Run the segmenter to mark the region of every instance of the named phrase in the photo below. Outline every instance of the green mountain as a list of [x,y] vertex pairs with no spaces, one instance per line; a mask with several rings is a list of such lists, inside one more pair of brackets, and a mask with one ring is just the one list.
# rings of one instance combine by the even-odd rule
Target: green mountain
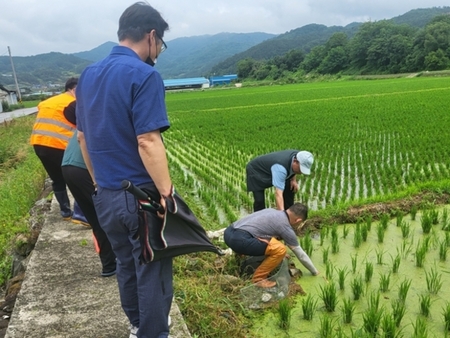
[[72,55],[82,59],[94,62],[98,61],[102,59],[109,54],[112,48],[117,45],[117,43],[109,41],[108,41],[93,49],[89,51],[85,51],[72,54]]
[[[86,60],[81,59],[75,56],[56,52],[41,54],[33,56],[21,57],[13,57],[14,66],[20,87],[28,87],[33,86],[65,83],[67,79],[72,76],[78,76],[83,70],[91,62]],[[8,56],[0,56],[0,84],[5,85],[13,85],[14,81],[10,59]]]
[[307,54],[314,46],[323,44],[335,33],[340,32],[344,32],[350,37],[356,32],[360,24],[351,24],[346,27],[336,26],[328,27],[324,25],[315,24],[311,24],[295,29],[254,46],[243,52],[236,54],[229,58],[219,63],[212,68],[212,72],[218,74],[236,73],[236,69],[237,63],[241,60],[249,58],[256,60],[266,60],[274,57],[283,55],[289,51],[295,49],[301,50]]
[[442,7],[437,7],[422,9],[415,9],[408,12],[402,15],[395,17],[391,19],[394,23],[399,24],[406,24],[414,27],[421,28],[425,27],[427,23],[431,21],[435,17],[439,15],[446,14],[450,14],[450,6],[444,6]]
[[[219,33],[221,34],[178,38],[167,42],[168,48],[158,60],[156,66],[164,79],[176,78],[197,77],[207,75],[213,66],[224,59],[241,52],[270,38],[276,35],[264,33],[248,33],[244,34],[234,33]],[[108,55],[112,47],[118,43],[107,42],[92,50],[73,54],[73,55],[89,61],[97,61]]]
[[262,42],[275,36],[274,34],[260,33],[221,33],[214,35],[208,35],[180,38],[175,39],[167,42],[168,48],[158,60],[156,67],[162,75],[164,79],[177,78],[196,77],[208,75],[214,65],[227,58],[233,55],[244,51]]
[[[290,50],[300,50],[307,54],[314,46],[323,45],[334,33],[343,32],[350,38],[357,32],[361,23],[352,23],[344,27],[338,26],[327,27],[323,25],[313,24],[308,25],[295,29],[263,42],[241,53],[235,55],[219,63],[212,68],[212,72],[219,74],[236,73],[237,69],[237,63],[242,60],[249,58],[256,60],[267,60],[277,56],[283,55]],[[395,24],[406,24],[418,28],[423,28],[434,16],[450,13],[450,7],[435,7],[427,9],[416,9],[391,19]]]

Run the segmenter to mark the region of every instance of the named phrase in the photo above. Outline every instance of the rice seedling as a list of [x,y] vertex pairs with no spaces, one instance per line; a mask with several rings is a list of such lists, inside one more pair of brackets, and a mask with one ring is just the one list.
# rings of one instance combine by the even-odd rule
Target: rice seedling
[[333,279],[333,275],[334,267],[331,261],[327,261],[326,263],[326,267],[325,276],[327,280],[331,281]]
[[432,226],[432,220],[430,216],[429,212],[424,211],[422,214],[421,221],[421,226],[424,234],[429,234],[431,230]]
[[346,239],[348,235],[350,229],[349,228],[346,223],[345,225],[344,223],[343,230],[343,238]]
[[303,249],[308,255],[310,257],[311,257],[313,250],[313,245],[310,234],[311,233],[307,232],[301,241],[301,245]]
[[383,224],[379,223],[377,227],[377,233],[378,243],[383,243],[384,239],[385,232],[385,228],[384,228]]
[[425,259],[425,257],[427,250],[425,245],[424,245],[419,241],[417,244],[415,255],[416,261],[416,266],[419,267],[423,267],[423,263]]
[[349,298],[344,298],[343,301],[343,305],[341,308],[343,321],[348,324],[352,322],[354,311],[356,307],[356,304]]
[[353,291],[354,300],[359,300],[361,296],[362,294],[363,296],[363,283],[361,275],[353,279],[351,283],[352,293]]
[[383,316],[381,321],[380,326],[383,332],[383,337],[386,338],[393,338],[398,337],[396,324],[394,319],[391,313],[389,313],[385,312]]
[[372,293],[368,300],[368,309],[362,314],[363,320],[363,327],[366,333],[373,337],[377,336],[382,317],[384,312],[383,308],[379,309],[379,293]]
[[331,238],[332,240],[335,239],[337,240],[338,238],[337,225],[335,222],[331,228]]
[[416,215],[418,210],[418,207],[415,205],[413,205],[410,210],[411,220],[415,221],[414,220],[416,219]]
[[394,273],[398,273],[399,266],[401,262],[401,258],[399,254],[397,254],[397,255],[394,259],[393,257],[392,268],[392,272]]
[[450,331],[450,304],[448,301],[446,305],[443,309],[443,313],[445,329],[448,331]]
[[355,256],[351,256],[352,264],[352,270],[353,274],[355,274],[357,265],[357,254],[353,255]]
[[389,290],[390,278],[391,273],[390,272],[387,274],[380,274],[380,281],[379,279],[380,285],[380,291],[382,292],[386,292]]
[[[428,252],[430,248],[432,239],[432,236],[430,235],[426,235],[428,236],[424,236],[423,245],[425,248],[426,252]],[[434,231],[433,234],[435,235]]]
[[411,280],[407,280],[405,279],[400,285],[398,291],[398,295],[399,301],[403,302],[403,304],[406,300],[407,295],[411,284]]
[[428,336],[426,321],[421,317],[417,317],[415,324],[413,323],[412,322],[413,330],[413,338],[427,338]]
[[340,290],[344,290],[345,288],[345,282],[346,276],[347,276],[349,272],[347,271],[347,267],[342,268],[338,269],[338,282]]
[[366,262],[365,267],[365,282],[368,283],[371,281],[373,274],[373,264],[370,262]]
[[402,211],[398,210],[400,211],[397,211],[396,216],[396,226],[399,227],[401,226],[403,219],[404,215],[403,215]]
[[363,330],[363,328],[359,328],[354,331],[353,332],[353,327],[351,330],[351,338],[374,338]]
[[325,238],[326,239],[328,235],[327,227],[323,226],[320,230],[320,246],[322,246],[324,242]]
[[431,209],[429,212],[429,216],[433,225],[435,225],[439,224],[439,211],[436,209]]
[[317,308],[318,299],[314,298],[310,293],[306,298],[302,300],[303,319],[308,320],[312,320],[312,319]]
[[324,287],[320,286],[321,292],[321,298],[323,301],[327,312],[334,312],[338,301],[336,288],[333,282],[330,283],[326,284]]
[[366,224],[362,224],[361,227],[361,236],[363,241],[365,242],[367,241],[368,233],[368,229]]
[[338,327],[335,333],[335,338],[347,338],[347,336],[345,334],[342,326]]
[[414,235],[410,240],[404,239],[403,240],[401,246],[400,252],[403,258],[406,259],[410,253],[411,253],[414,242]]
[[448,247],[445,239],[443,239],[439,246],[439,256],[441,261],[446,261],[448,249]]
[[320,326],[319,333],[321,338],[334,338],[334,330],[335,322],[326,314],[320,318]]
[[383,264],[383,260],[384,254],[385,252],[380,249],[379,251],[377,248],[376,253],[377,259],[377,263],[378,265],[382,265]]
[[390,217],[390,215],[386,213],[383,213],[380,218],[380,222],[379,222],[385,231],[387,229]]
[[293,306],[289,299],[285,298],[279,301],[278,308],[279,322],[279,327],[284,330],[288,330],[290,326],[290,323],[292,314],[292,310]]
[[406,312],[406,306],[405,302],[399,301],[392,301],[391,305],[392,307],[392,315],[395,322],[396,327],[400,327],[401,322]]
[[430,313],[431,299],[429,294],[425,294],[427,295],[420,295],[419,298],[420,312],[424,317],[428,317]]
[[332,237],[332,244],[331,242],[332,253],[335,254],[339,252],[339,241],[337,237]]
[[442,230],[446,231],[449,225],[449,218],[448,211],[445,207],[442,211],[441,218],[440,222],[442,227]]
[[362,237],[360,224],[358,222],[355,227],[354,237],[353,241],[353,245],[355,248],[359,248],[362,242]]
[[433,294],[437,294],[441,288],[442,287],[441,274],[438,274],[437,269],[436,267],[429,272],[429,274],[426,270],[426,278],[427,288],[429,292]]
[[329,251],[329,247],[325,248],[322,248],[322,254],[323,262],[325,265],[328,261]]
[[372,221],[372,215],[368,215],[365,220],[366,226],[369,233],[371,231]]
[[448,248],[449,246],[450,248],[450,232],[446,232],[445,235],[445,240]]
[[409,235],[411,230],[410,229],[410,223],[403,220],[400,226],[402,234],[403,239],[408,238]]

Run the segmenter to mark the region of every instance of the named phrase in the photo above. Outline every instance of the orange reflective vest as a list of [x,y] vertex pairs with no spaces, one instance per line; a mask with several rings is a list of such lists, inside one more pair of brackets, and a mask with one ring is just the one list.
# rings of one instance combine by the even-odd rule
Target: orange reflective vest
[[76,126],[69,122],[64,116],[64,109],[76,99],[68,93],[62,93],[39,103],[38,108],[38,112],[30,140],[31,145],[38,145],[65,150],[69,141],[72,136]]

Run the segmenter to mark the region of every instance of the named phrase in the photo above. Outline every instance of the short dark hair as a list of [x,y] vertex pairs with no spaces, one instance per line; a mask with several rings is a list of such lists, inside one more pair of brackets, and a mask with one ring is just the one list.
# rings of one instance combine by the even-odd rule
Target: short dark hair
[[138,42],[142,40],[146,34],[154,30],[159,38],[163,39],[164,33],[169,27],[166,21],[161,17],[160,13],[146,2],[137,2],[130,6],[124,11],[119,20],[119,28],[117,33],[119,41],[122,41],[126,39],[130,39],[134,42]]
[[71,90],[72,89],[76,87],[78,82],[78,78],[72,77],[66,81],[65,87],[65,91]]
[[307,219],[308,215],[308,207],[305,205],[301,203],[296,203],[291,206],[291,207],[287,208],[294,214],[299,217],[304,221]]

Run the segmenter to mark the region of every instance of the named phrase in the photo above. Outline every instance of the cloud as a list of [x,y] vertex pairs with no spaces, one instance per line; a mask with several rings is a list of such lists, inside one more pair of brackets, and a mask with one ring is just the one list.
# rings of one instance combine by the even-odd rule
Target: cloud
[[[334,0],[227,0],[199,0],[195,1],[177,0],[155,0],[149,2],[163,14],[171,29],[164,35],[166,41],[181,37],[207,34],[211,35],[223,32],[245,33],[252,32],[262,32],[279,34],[312,23],[330,25],[345,25],[355,21],[359,22],[389,18],[403,14],[412,9],[444,5],[437,0],[377,0],[342,0],[338,2]],[[120,14],[135,1],[78,0],[68,3],[63,1],[45,0],[16,0],[2,2],[2,13],[0,17],[0,55],[5,55],[9,45],[14,56],[34,55],[54,51],[69,53],[89,50],[107,41],[117,41],[116,33]]]

